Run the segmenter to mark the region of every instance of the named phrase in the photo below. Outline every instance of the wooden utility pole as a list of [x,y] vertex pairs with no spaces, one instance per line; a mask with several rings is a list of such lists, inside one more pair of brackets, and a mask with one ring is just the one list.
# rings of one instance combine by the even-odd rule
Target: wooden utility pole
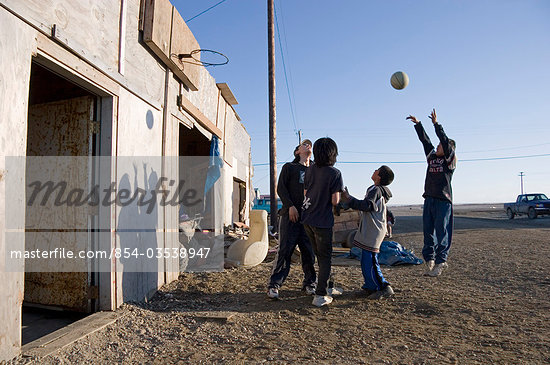
[[269,140],[270,162],[270,224],[275,231],[277,228],[277,215],[278,209],[276,189],[277,180],[276,145],[276,117],[275,94],[275,40],[274,17],[274,0],[268,0],[268,63],[269,104]]

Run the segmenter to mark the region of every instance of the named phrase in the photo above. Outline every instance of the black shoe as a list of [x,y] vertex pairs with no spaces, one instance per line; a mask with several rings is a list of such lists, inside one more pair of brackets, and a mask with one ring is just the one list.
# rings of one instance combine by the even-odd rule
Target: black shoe
[[366,288],[361,288],[366,295],[368,296],[376,292],[375,290],[371,290]]

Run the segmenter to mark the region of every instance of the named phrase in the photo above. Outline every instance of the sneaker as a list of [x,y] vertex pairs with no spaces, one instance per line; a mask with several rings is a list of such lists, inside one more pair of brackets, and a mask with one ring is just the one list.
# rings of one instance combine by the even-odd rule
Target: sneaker
[[279,292],[277,288],[269,288],[267,294],[267,296],[271,299],[278,299],[279,297]]
[[424,275],[430,275],[430,272],[432,272],[434,268],[435,264],[435,262],[434,260],[430,260],[425,262],[426,264],[426,273],[425,271]]
[[315,295],[314,300],[313,298],[312,304],[318,307],[321,307],[330,304],[333,300],[334,299],[330,296],[326,295],[327,296]]
[[433,270],[427,273],[428,276],[435,277],[440,276],[443,270],[448,267],[448,264],[446,262],[442,262],[444,263],[436,264],[433,269]]
[[343,289],[338,287],[327,288],[327,293],[328,295],[333,297],[335,296],[342,295],[343,293]]
[[376,300],[381,299],[386,297],[390,297],[394,295],[394,292],[391,286],[389,285],[384,288],[384,289],[377,291],[376,291],[368,296],[367,298],[369,299]]
[[303,291],[308,295],[314,295],[315,293],[315,286],[309,285],[308,285],[303,288]]
[[376,292],[377,291],[366,288],[363,288],[362,286],[361,290],[362,289],[364,293],[368,296]]

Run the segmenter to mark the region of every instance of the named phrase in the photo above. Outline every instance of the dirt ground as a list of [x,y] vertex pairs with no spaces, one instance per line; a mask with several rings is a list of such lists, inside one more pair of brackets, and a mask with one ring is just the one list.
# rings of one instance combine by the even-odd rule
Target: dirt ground
[[[251,269],[234,269],[219,273],[183,274],[179,280],[163,287],[150,303],[124,305],[119,311],[123,315],[117,322],[65,348],[56,354],[36,361],[48,364],[83,363],[292,363],[415,364],[549,364],[550,357],[550,217],[507,220],[501,205],[489,206],[457,206],[455,210],[455,232],[447,271],[437,278],[423,276],[424,266],[382,267],[383,272],[397,292],[393,298],[376,301],[366,299],[359,289],[362,284],[360,266],[335,266],[336,281],[346,292],[328,307],[318,308],[311,305],[312,298],[300,293],[301,269],[295,265],[281,292],[281,301],[268,300],[265,291],[271,265],[267,262]],[[393,239],[419,255],[422,247],[421,214],[419,207],[393,207],[396,223]],[[201,318],[196,311],[206,311],[224,315],[229,312],[235,315],[227,320]],[[34,360],[19,358],[16,363],[26,363]]]

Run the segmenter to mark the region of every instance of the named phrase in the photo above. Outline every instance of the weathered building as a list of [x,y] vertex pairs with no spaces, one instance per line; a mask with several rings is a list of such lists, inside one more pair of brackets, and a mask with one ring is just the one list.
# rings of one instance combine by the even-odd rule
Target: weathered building
[[[181,16],[168,0],[0,0],[0,149],[2,156],[30,156],[61,155],[111,158],[107,169],[103,166],[101,179],[114,182],[120,187],[162,176],[177,179],[191,169],[187,166],[180,167],[175,156],[209,156],[213,138],[217,137],[223,162],[221,177],[214,184],[216,204],[220,205],[207,227],[216,234],[223,233],[223,226],[239,220],[246,221],[249,213],[251,176],[250,139],[233,107],[237,103],[227,84],[216,82],[204,66],[195,62],[188,63],[180,56],[201,48]],[[6,182],[11,172],[3,158],[0,163],[0,280],[2,291],[0,298],[0,361],[12,358],[20,352],[21,342],[22,304],[28,302],[89,312],[116,309],[125,301],[145,299],[163,284],[177,279],[180,265],[177,258],[158,258],[152,271],[145,273],[127,272],[123,260],[110,260],[108,270],[97,270],[97,263],[86,261],[81,272],[25,273],[25,260],[18,262],[16,269],[7,269],[7,246],[15,241],[27,249],[32,243],[29,234],[17,235],[14,228],[28,228],[35,212],[32,207],[25,212],[25,181],[20,181],[22,189],[6,191]],[[113,204],[92,218],[102,229],[93,229],[88,218],[84,217],[86,229],[76,230],[85,235],[87,241],[108,252],[122,247],[128,239],[141,248],[179,248],[178,233],[179,206],[161,206],[144,218],[133,210]],[[124,157],[135,158],[139,156],[157,158],[161,163],[133,167],[122,162]],[[152,228],[142,235],[120,228],[123,221],[137,222]],[[79,167],[85,179],[99,178],[93,173],[94,166]],[[55,225],[56,215],[49,222]]]

